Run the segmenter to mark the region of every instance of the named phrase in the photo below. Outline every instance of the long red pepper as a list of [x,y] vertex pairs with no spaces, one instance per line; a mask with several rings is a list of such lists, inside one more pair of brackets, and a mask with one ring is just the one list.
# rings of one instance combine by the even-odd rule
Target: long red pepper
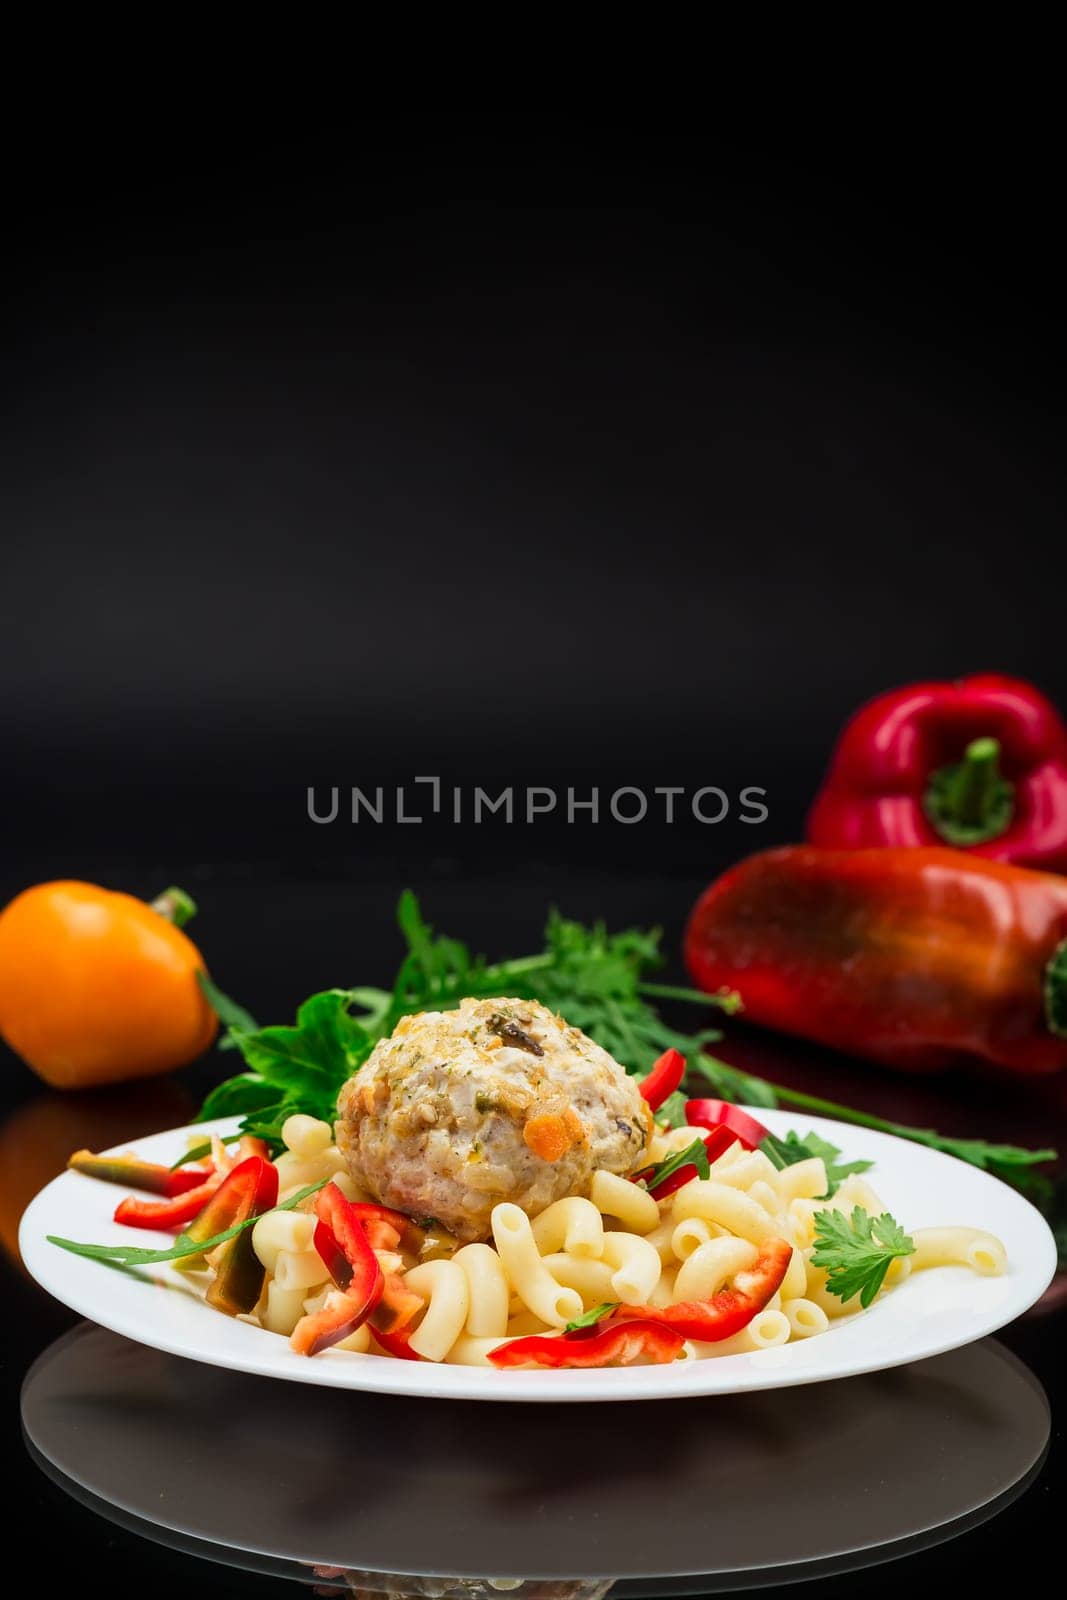
[[105,1156],[83,1149],[71,1155],[67,1164],[71,1170],[105,1181],[173,1198],[202,1185],[213,1175],[213,1164],[188,1167],[174,1170],[159,1164],[146,1162],[132,1155]]
[[947,848],[830,851],[801,846],[769,851],[743,861],[711,885],[694,908],[685,936],[686,965],[699,986],[713,992],[725,984],[741,992],[746,1019],[903,1069],[929,1071],[975,1056],[1018,1073],[1048,1073],[1067,1067],[1067,878],[984,860]]

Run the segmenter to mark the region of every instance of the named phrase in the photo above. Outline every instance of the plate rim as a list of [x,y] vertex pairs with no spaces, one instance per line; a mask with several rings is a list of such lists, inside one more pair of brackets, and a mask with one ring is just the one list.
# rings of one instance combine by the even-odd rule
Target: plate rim
[[[993,1186],[1033,1231],[1034,1257],[1025,1270],[1028,1285],[1006,1316],[1002,1308],[978,1317],[966,1336],[950,1333],[912,1348],[870,1359],[857,1352],[827,1369],[793,1368],[766,1359],[802,1345],[699,1361],[630,1369],[501,1372],[441,1363],[405,1363],[349,1352],[327,1352],[313,1360],[295,1356],[284,1343],[275,1353],[258,1346],[259,1339],[278,1341],[279,1336],[243,1323],[249,1338],[235,1350],[207,1339],[193,1343],[172,1333],[165,1320],[125,1314],[98,1294],[86,1294],[63,1280],[62,1265],[71,1258],[46,1240],[54,1225],[39,1222],[59,1195],[99,1181],[67,1170],[52,1180],[30,1201],[20,1221],[19,1248],[26,1271],[48,1293],[82,1317],[123,1337],[173,1355],[280,1381],[305,1382],[328,1387],[432,1399],[508,1403],[576,1403],[679,1399],[789,1387],[830,1381],[911,1364],[987,1337],[1015,1320],[1041,1297],[1056,1272],[1056,1243],[1046,1220],[1026,1198],[992,1175],[945,1154],[886,1133],[790,1111],[746,1107],[778,1133],[803,1124],[831,1139],[861,1135],[863,1144],[905,1149],[920,1166],[951,1162],[967,1174],[967,1182]],[[156,1132],[108,1149],[105,1155],[133,1150],[157,1160],[167,1150],[145,1149],[160,1144],[181,1151],[190,1135],[235,1132],[241,1118],[226,1117]],[[170,1236],[148,1233],[145,1244]],[[714,1371],[720,1380],[708,1383]]]

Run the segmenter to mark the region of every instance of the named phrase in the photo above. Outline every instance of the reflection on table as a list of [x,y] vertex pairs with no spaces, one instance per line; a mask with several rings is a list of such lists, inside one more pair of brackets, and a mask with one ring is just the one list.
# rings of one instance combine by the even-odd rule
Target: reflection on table
[[1048,1403],[1037,1380],[1013,1355],[991,1340],[912,1366],[835,1383],[756,1394],[645,1404],[546,1407],[452,1403],[291,1385],[183,1361],[84,1324],[52,1345],[31,1369],[23,1389],[23,1425],[32,1456],[63,1488],[103,1515],[150,1538],[240,1567],[288,1574],[327,1592],[479,1600],[598,1600],[608,1590],[632,1597],[753,1586],[774,1571],[798,1578],[873,1564],[958,1535],[1010,1503],[1038,1471],[1049,1437]]

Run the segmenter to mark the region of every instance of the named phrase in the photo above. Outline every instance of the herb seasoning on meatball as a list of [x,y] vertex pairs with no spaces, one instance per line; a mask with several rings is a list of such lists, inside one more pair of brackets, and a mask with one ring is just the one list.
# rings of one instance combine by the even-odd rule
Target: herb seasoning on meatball
[[640,1167],[653,1119],[633,1078],[596,1042],[535,1001],[504,999],[464,999],[455,1011],[422,1013],[401,1019],[391,1037],[382,1041],[340,1094],[336,1137],[353,1179],[381,1202],[417,1217],[432,1217],[462,1241],[489,1237],[491,1209],[503,1200],[515,1203],[532,1217],[563,1195],[587,1194],[595,1170],[625,1175]]

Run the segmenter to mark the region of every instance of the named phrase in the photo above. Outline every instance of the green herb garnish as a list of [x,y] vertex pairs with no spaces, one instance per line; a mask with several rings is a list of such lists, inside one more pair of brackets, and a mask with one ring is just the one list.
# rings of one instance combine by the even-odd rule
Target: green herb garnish
[[[1033,1169],[1055,1158],[1055,1152],[952,1137],[895,1122],[748,1074],[706,1052],[721,1036],[717,1029],[680,1032],[662,1021],[655,1000],[716,1006],[729,1013],[740,1007],[736,994],[707,995],[692,989],[654,982],[650,975],[661,963],[659,930],[630,929],[610,935],[602,922],[590,926],[550,913],[541,953],[491,964],[457,940],[437,935],[422,918],[416,897],[406,890],[398,904],[398,921],[408,948],[391,990],[367,987],[325,991],[301,1007],[295,1028],[256,1028],[248,1015],[207,980],[203,988],[229,1030],[225,1040],[242,1052],[249,1070],[220,1084],[206,1099],[199,1117],[243,1116],[243,1128],[280,1146],[280,1127],[297,1110],[332,1122],[338,1093],[379,1039],[389,1036],[402,1016],[421,1010],[455,1008],[464,997],[512,996],[539,1000],[585,1031],[635,1075],[644,1076],[664,1049],[674,1046],[685,1055],[690,1071],[708,1079],[719,1098],[757,1108],[793,1107],[908,1139],[980,1167],[1044,1205],[1050,1203],[1052,1183]],[[685,1113],[673,1098],[666,1117],[678,1126]]]
[[710,1177],[710,1163],[704,1139],[697,1137],[691,1145],[649,1168],[644,1170],[641,1176],[641,1181],[647,1190],[652,1191],[670,1177],[683,1168],[689,1166],[695,1167],[700,1177],[706,1179]]
[[880,1289],[892,1260],[914,1254],[914,1242],[887,1212],[873,1219],[863,1208],[855,1206],[850,1218],[838,1211],[827,1209],[814,1213],[815,1245],[811,1258],[814,1265],[827,1271],[827,1290],[843,1301],[859,1295],[861,1307],[867,1310]]
[[[257,1216],[248,1218],[205,1240],[193,1240],[183,1233],[172,1247],[164,1250],[157,1250],[125,1245],[97,1245],[81,1243],[56,1236],[47,1236],[48,1241],[72,1253],[91,1259],[114,1263],[126,1267],[153,1265],[181,1259],[190,1255],[206,1253],[255,1224],[261,1218]],[[331,1179],[325,1178],[298,1191],[270,1210],[291,1211],[309,1196],[325,1186]]]
[[565,1324],[564,1332],[572,1332],[592,1326],[618,1309],[619,1302],[604,1302],[588,1310],[581,1316]]

